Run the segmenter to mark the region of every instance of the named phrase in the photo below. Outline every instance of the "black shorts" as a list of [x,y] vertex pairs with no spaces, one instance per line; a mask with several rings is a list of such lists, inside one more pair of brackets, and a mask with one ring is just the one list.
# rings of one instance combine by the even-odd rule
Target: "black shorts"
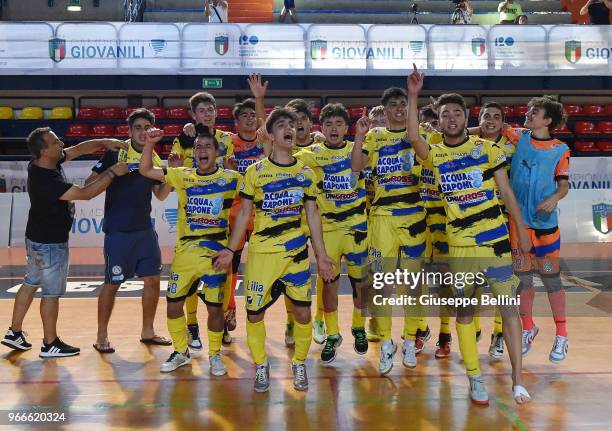
[[284,0],[284,7],[287,9],[295,9],[295,1],[293,0]]
[[116,285],[120,284],[135,276],[142,277],[161,274],[161,252],[158,243],[157,233],[152,228],[144,231],[126,232],[116,232],[106,233],[104,241],[105,271],[105,283]]

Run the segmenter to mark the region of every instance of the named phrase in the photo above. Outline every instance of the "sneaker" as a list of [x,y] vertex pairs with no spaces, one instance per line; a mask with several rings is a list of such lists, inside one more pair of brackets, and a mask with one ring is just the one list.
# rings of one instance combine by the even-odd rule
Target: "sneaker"
[[256,366],[256,371],[255,375],[254,388],[255,392],[262,393],[268,391],[270,386],[270,369],[269,364],[267,361],[265,364]]
[[440,333],[439,338],[437,344],[437,348],[435,352],[435,358],[440,359],[450,356],[451,348],[451,334]]
[[549,358],[551,362],[556,364],[562,362],[566,357],[568,350],[568,338],[560,335],[556,335],[553,346],[550,353]]
[[479,373],[478,375],[468,376],[470,387],[470,395],[472,400],[475,404],[484,405],[489,405],[489,399],[487,391],[482,377]]
[[161,364],[160,368],[160,372],[165,373],[173,371],[182,366],[189,364],[191,360],[189,349],[186,352],[182,353],[175,351],[170,355],[167,361]]
[[326,340],[325,345],[321,353],[321,361],[326,364],[328,364],[334,361],[336,357],[337,353],[337,349],[342,343],[343,339],[341,335],[338,334],[333,336],[327,336]]
[[187,326],[188,332],[188,346],[190,351],[196,356],[200,354],[203,348],[203,345],[200,338],[199,333],[199,324],[191,324]]
[[224,317],[225,321],[225,325],[227,326],[228,331],[233,331],[235,330],[237,325],[236,318],[236,309],[234,308],[228,308],[228,309],[225,313]]
[[397,350],[397,345],[391,340],[386,340],[381,343],[380,359],[379,366],[379,371],[381,375],[385,375],[391,371],[393,367],[393,359],[395,354]]
[[522,330],[522,355],[525,356],[530,350],[533,342],[539,331],[538,327],[534,325],[531,330]]
[[504,352],[504,342],[502,332],[497,334],[491,334],[491,343],[489,349],[489,355],[491,359],[495,360],[499,360],[503,358]]
[[375,318],[370,318],[369,322],[368,320],[368,325],[367,340],[373,342],[378,342],[382,339],[381,338]]
[[481,330],[477,330],[479,331],[476,331],[476,341],[479,342],[481,338],[482,331]]
[[294,377],[293,384],[294,388],[299,391],[308,391],[308,380],[306,371],[306,367],[304,363],[298,364],[292,364],[292,369]]
[[416,340],[415,338],[416,354],[422,353],[421,352],[423,351],[425,343],[426,342],[431,338],[431,332],[428,326],[425,331],[421,331],[420,329],[417,329]]
[[227,369],[223,361],[220,353],[214,354],[216,355],[209,356],[209,361],[210,365],[209,369],[211,374],[215,376],[222,376],[227,374]]
[[25,338],[27,334],[22,331],[14,331],[9,327],[1,343],[2,344],[15,350],[19,350],[24,351],[31,350],[32,346]]
[[314,329],[313,337],[313,341],[318,344],[322,344],[325,342],[326,338],[326,334],[325,329],[324,322],[320,320],[313,320],[313,331]]
[[233,340],[232,336],[229,334],[228,329],[226,325],[224,325],[224,328],[222,340],[222,344],[227,346],[231,344]]
[[368,341],[365,330],[364,328],[352,328],[351,331],[355,339],[354,344],[354,351],[360,355],[364,355],[368,350]]
[[286,347],[291,348],[295,347],[295,342],[293,334],[293,330],[294,326],[291,322],[286,324],[285,339],[285,343]]
[[42,341],[41,350],[39,357],[43,358],[62,357],[74,356],[80,354],[80,348],[71,346],[66,344],[59,339],[59,337],[55,337],[57,338],[50,344],[46,344],[44,340]]
[[403,345],[402,354],[403,352],[403,362],[402,362],[405,367],[412,368],[416,367],[417,362],[416,357],[416,340],[404,340]]

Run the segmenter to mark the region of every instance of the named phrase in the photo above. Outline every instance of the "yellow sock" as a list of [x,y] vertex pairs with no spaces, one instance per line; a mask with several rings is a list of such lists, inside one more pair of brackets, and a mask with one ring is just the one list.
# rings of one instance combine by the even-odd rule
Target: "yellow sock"
[[294,322],[293,309],[293,305],[291,301],[288,296],[284,295],[284,299],[287,312],[287,324],[293,324]]
[[302,363],[306,360],[311,343],[312,339],[312,323],[310,320],[307,324],[302,324],[296,321],[295,320],[294,327],[294,334],[295,346],[293,359],[293,363],[297,364]]
[[363,313],[364,310],[356,308],[353,309],[352,318],[352,322],[351,327],[354,328],[364,328],[365,324],[366,318]]
[[323,294],[324,283],[321,277],[317,274],[316,289],[316,310],[314,319],[319,321],[323,320],[324,313]]
[[405,340],[416,340],[416,335],[417,329],[419,328],[420,318],[412,316],[404,316],[404,330],[403,335]]
[[480,374],[480,365],[476,340],[476,332],[474,322],[467,324],[461,324],[456,321],[456,329],[459,341],[459,345],[466,371],[468,376]]
[[445,334],[451,334],[450,325],[450,317],[448,316],[441,316],[440,319],[440,333]]
[[198,324],[197,315],[198,302],[198,298],[197,294],[192,294],[194,295],[188,296],[185,300],[185,308],[187,319],[187,324],[189,325]]
[[183,353],[187,350],[188,346],[187,334],[186,327],[186,320],[185,316],[181,316],[181,317],[174,319],[167,318],[167,322],[168,330],[172,340],[175,351]]
[[390,315],[388,316],[380,316],[376,317],[376,322],[378,326],[380,337],[381,335],[381,340],[391,340],[391,335],[392,319]]
[[208,329],[209,356],[212,356],[220,352],[222,344],[223,331],[215,332]]
[[418,323],[418,329],[421,331],[425,332],[427,329],[428,324],[427,323],[427,319],[423,317],[420,317]]
[[480,323],[480,319],[479,310],[477,310],[475,315],[473,316],[473,320],[475,331],[476,332],[480,331],[481,330]]
[[331,312],[325,312],[324,314],[325,320],[325,324],[327,331],[328,336],[333,336],[339,334],[338,315],[338,310]]
[[256,323],[252,323],[247,319],[246,327],[247,333],[247,343],[253,359],[256,365],[263,365],[267,360],[267,358],[265,349],[266,333],[265,325],[263,320]]
[[493,329],[494,334],[498,334],[503,332],[503,328],[501,312],[500,311],[499,306],[496,306],[495,309],[494,330]]

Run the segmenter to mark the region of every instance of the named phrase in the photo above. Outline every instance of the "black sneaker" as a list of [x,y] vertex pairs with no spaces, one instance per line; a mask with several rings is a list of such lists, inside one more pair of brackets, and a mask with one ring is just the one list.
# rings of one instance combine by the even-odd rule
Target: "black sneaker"
[[482,334],[481,330],[477,330],[479,331],[476,331],[476,341],[478,342],[481,338],[481,332]]
[[322,362],[327,364],[332,362],[335,360],[337,353],[337,349],[341,344],[343,340],[341,335],[339,334],[333,336],[327,335],[324,348],[321,353],[321,358]]
[[365,354],[368,350],[368,341],[366,333],[364,328],[352,328],[351,331],[355,339],[354,342],[354,349],[357,354],[361,355]]
[[188,332],[188,345],[189,349],[195,353],[198,353],[202,351],[203,347],[199,334],[199,324],[191,324],[187,326]]
[[57,338],[50,344],[46,344],[44,340],[42,341],[41,350],[39,356],[43,358],[63,357],[79,355],[80,353],[80,348],[74,347],[66,344],[59,339],[59,337],[55,337]]
[[25,337],[27,335],[22,331],[14,331],[9,327],[1,343],[2,344],[15,350],[26,351],[32,349],[32,344],[28,343]]

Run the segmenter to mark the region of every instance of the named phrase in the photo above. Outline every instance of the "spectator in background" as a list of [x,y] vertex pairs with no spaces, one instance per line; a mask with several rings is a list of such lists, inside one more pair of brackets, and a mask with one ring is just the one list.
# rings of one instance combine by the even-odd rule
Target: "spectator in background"
[[228,23],[228,0],[205,0],[205,15],[208,19],[208,23]]
[[456,4],[455,9],[451,15],[451,24],[471,24],[471,21],[473,12],[473,8],[471,4],[470,0],[464,0],[454,4]]
[[588,0],[586,4],[582,8],[579,14],[583,16],[588,14],[590,18],[590,23],[596,25],[610,25],[610,9],[612,9],[612,0]]
[[383,105],[379,105],[372,108],[369,113],[368,116],[370,120],[370,128],[379,127],[386,127],[387,123]]
[[525,15],[521,15],[517,18],[516,23],[516,24],[523,25],[528,24],[528,17]]
[[522,9],[520,4],[514,2],[514,0],[507,0],[500,3],[498,7],[498,11],[500,14],[499,24],[515,24],[519,16],[523,15]]
[[295,0],[284,0],[284,5],[280,15],[280,22],[284,22],[288,12],[293,23],[297,23],[297,17],[295,7]]

